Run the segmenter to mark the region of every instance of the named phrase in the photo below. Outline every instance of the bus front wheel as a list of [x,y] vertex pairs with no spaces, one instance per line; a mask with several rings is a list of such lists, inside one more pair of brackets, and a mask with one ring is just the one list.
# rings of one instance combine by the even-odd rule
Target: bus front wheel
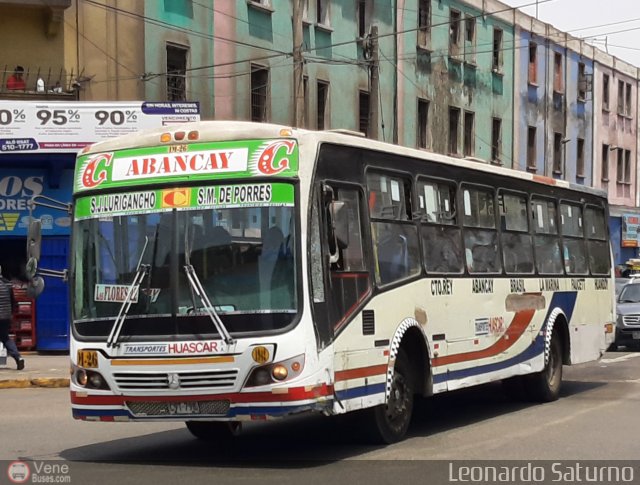
[[527,390],[531,400],[538,402],[549,402],[557,400],[559,396],[562,380],[563,367],[562,344],[559,334],[554,331],[551,338],[548,359],[544,369],[540,372],[529,376]]
[[193,436],[201,440],[208,441],[227,441],[238,435],[241,430],[241,423],[236,421],[232,422],[193,421],[187,421],[186,426]]
[[364,415],[368,417],[366,427],[371,439],[377,443],[389,444],[397,442],[403,439],[409,427],[414,403],[414,386],[410,364],[405,352],[400,350],[397,356],[389,396],[386,403],[366,410]]

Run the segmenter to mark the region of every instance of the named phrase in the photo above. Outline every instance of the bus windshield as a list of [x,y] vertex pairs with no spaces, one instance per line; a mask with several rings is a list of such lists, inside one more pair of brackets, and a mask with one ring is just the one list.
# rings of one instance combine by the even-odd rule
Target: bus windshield
[[[249,206],[216,208],[174,208],[160,212],[132,213],[120,215],[104,215],[76,220],[74,230],[75,258],[73,267],[74,303],[73,310],[74,328],[80,335],[97,337],[107,335],[126,298],[140,264],[145,266],[146,273],[138,287],[132,290],[131,304],[121,333],[122,337],[216,335],[216,329],[188,280],[186,265],[191,264],[216,312],[229,332],[258,332],[279,329],[292,323],[298,311],[294,208],[292,202],[289,206],[253,204]],[[98,203],[109,204],[108,196],[100,196]]]

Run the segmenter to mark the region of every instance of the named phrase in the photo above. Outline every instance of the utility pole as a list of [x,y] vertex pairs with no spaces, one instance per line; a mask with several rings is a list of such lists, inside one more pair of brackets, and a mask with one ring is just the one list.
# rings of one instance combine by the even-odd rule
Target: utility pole
[[369,137],[373,139],[379,139],[379,69],[378,34],[378,28],[375,24],[371,26],[370,45],[371,53],[370,76],[370,91],[369,114]]
[[303,24],[302,20],[303,14],[303,0],[293,0],[293,53],[294,77],[293,81],[294,91],[294,127],[300,127],[304,125],[305,113],[303,85],[303,58],[302,54],[303,34]]

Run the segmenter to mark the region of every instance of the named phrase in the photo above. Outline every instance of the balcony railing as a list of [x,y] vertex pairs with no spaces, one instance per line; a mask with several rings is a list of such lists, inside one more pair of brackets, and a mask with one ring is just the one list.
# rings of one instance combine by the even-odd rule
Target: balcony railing
[[16,66],[5,65],[0,67],[0,99],[77,99],[79,86],[74,76],[73,72],[69,73],[63,68],[46,68],[35,66],[22,66],[22,71]]

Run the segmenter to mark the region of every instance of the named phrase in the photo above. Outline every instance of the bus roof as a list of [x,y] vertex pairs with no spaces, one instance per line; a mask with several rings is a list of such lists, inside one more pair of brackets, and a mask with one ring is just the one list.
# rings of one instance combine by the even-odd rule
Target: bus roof
[[[544,176],[494,165],[475,158],[467,159],[448,156],[370,139],[362,136],[355,136],[359,133],[345,130],[336,130],[316,131],[275,124],[240,121],[216,120],[196,122],[151,129],[95,143],[81,151],[82,155],[93,153],[165,145],[160,140],[161,134],[168,133],[199,131],[199,142],[211,142],[233,140],[246,140],[284,138],[295,138],[301,141],[314,141],[318,143],[334,143],[376,151],[389,152],[399,155],[434,162],[468,168],[473,170],[507,176],[572,190],[589,193],[606,198],[606,191]],[[182,142],[170,142],[174,144]]]

